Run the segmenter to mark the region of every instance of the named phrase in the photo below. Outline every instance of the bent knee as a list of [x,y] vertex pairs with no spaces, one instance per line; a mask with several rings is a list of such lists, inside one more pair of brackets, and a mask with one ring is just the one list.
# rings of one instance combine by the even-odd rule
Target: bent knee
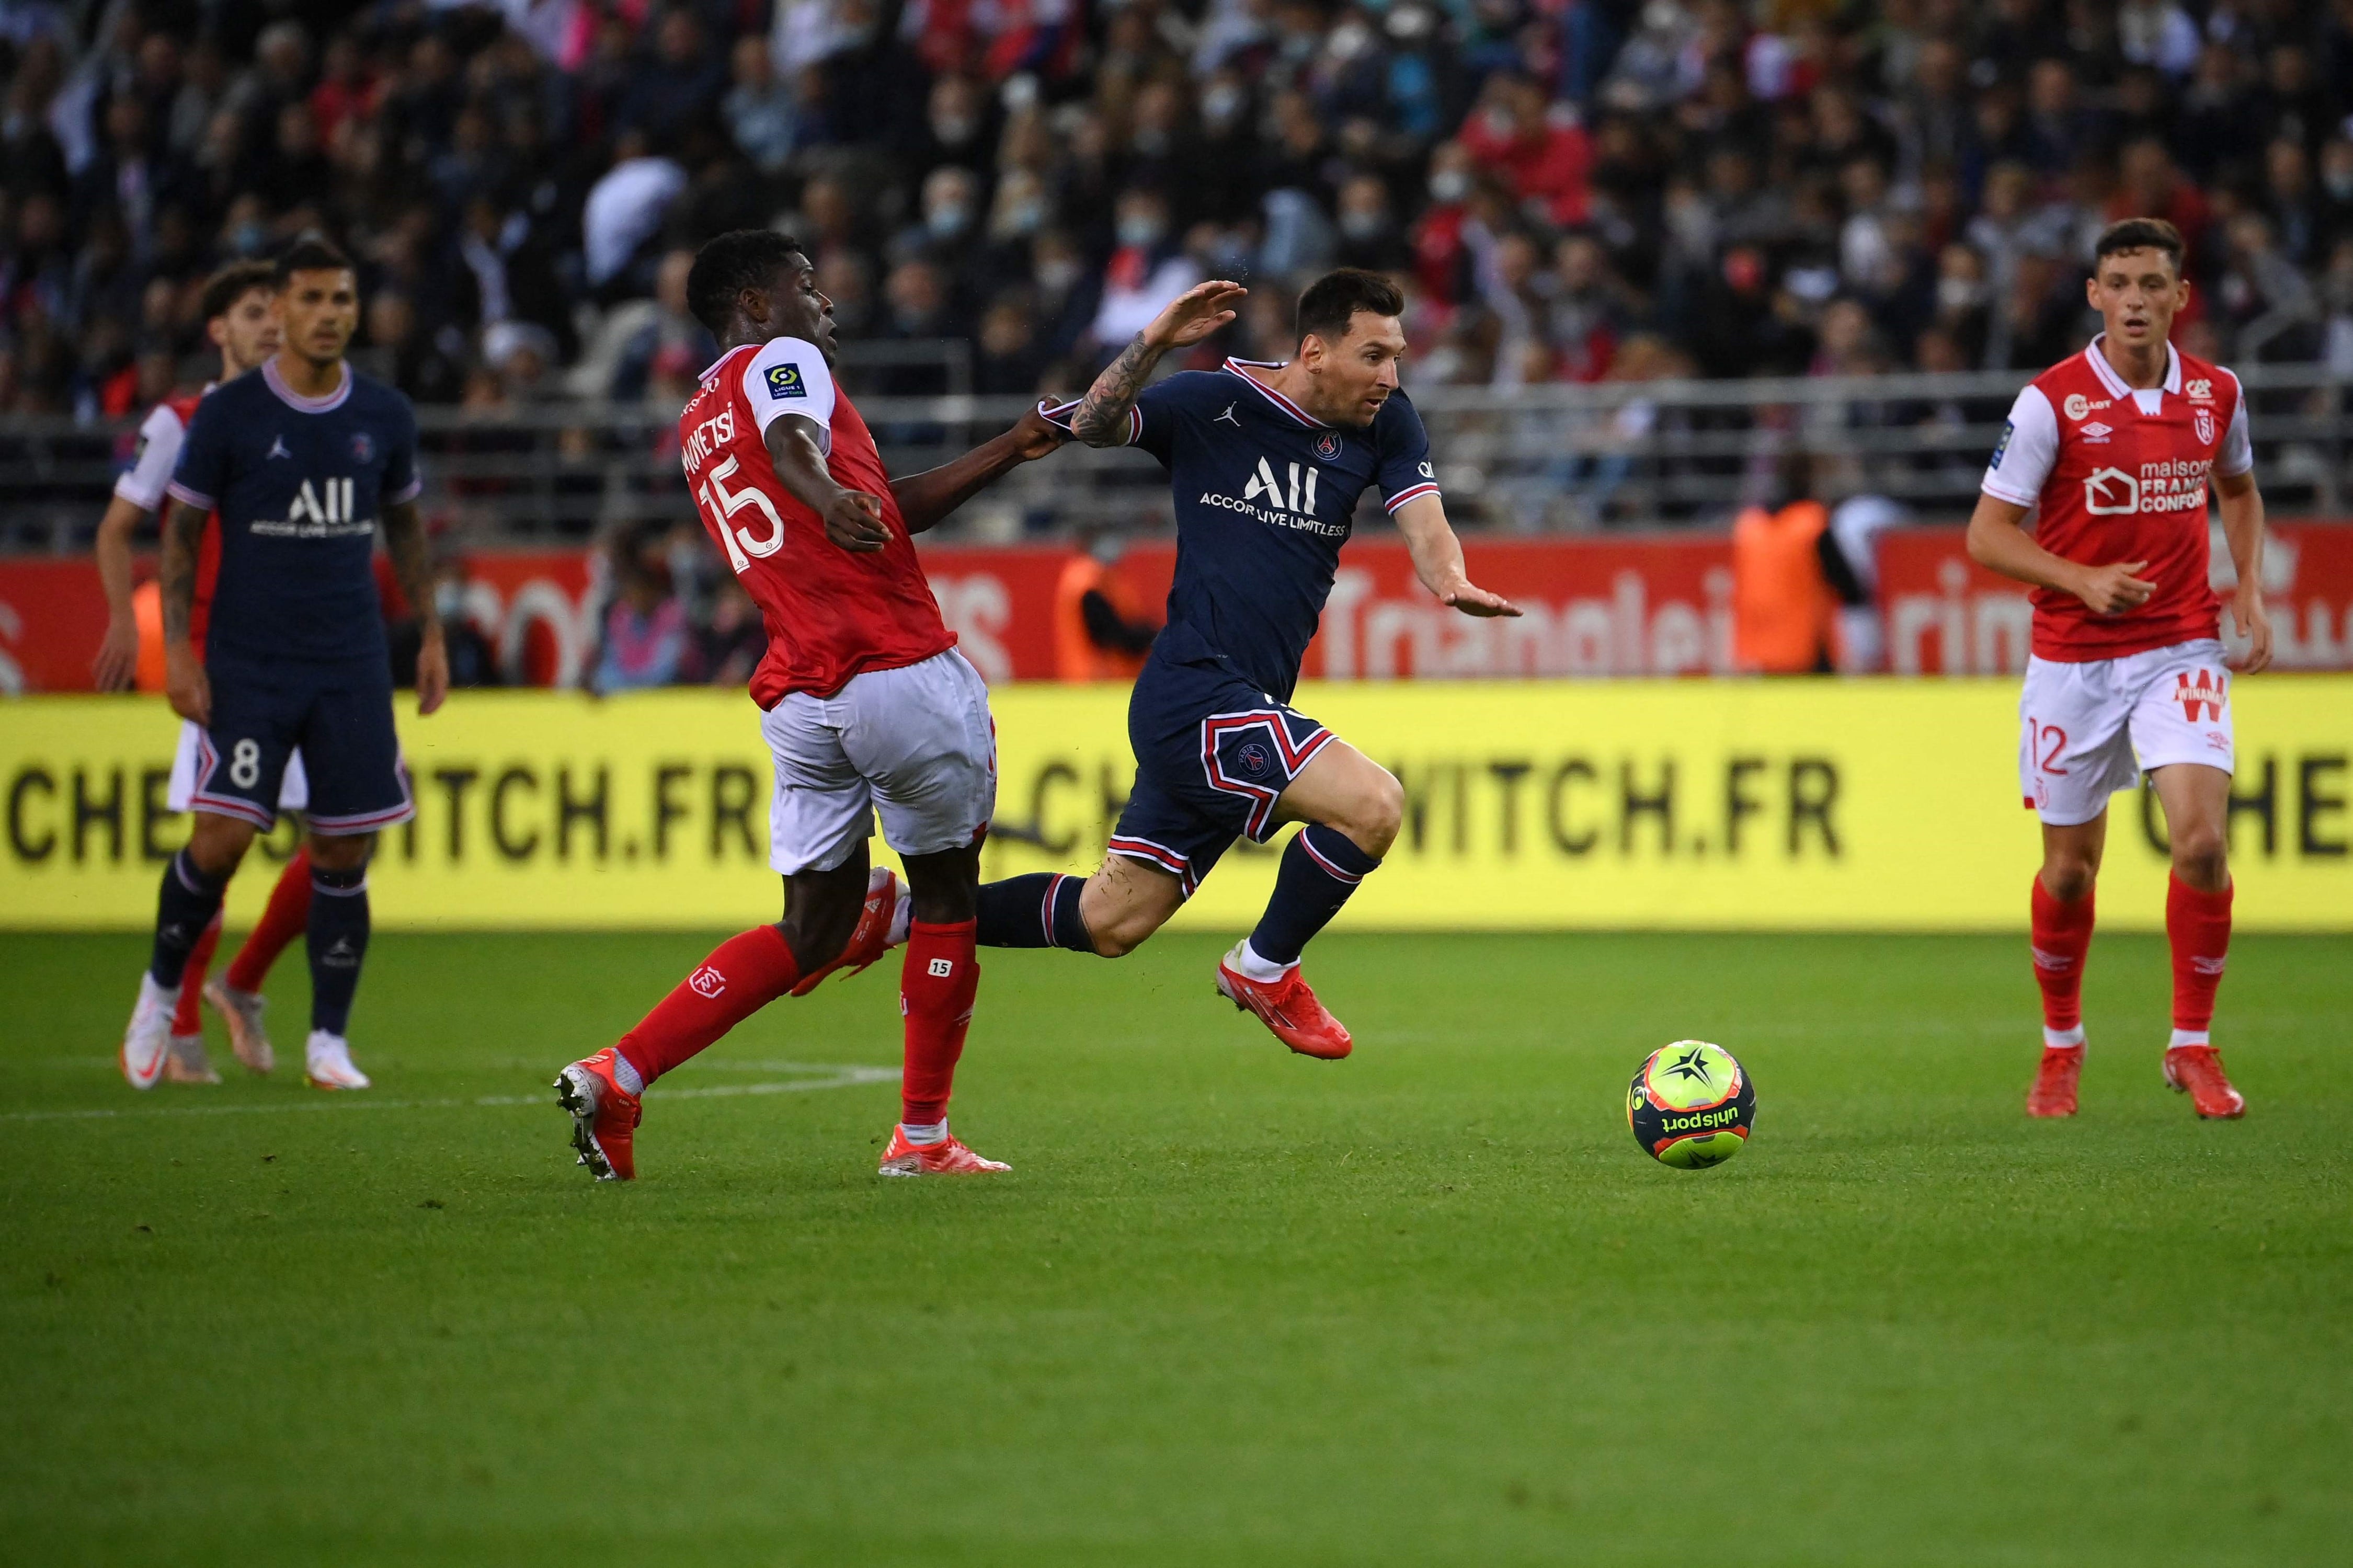
[[1333,824],[1367,854],[1377,858],[1386,855],[1400,832],[1405,795],[1400,783],[1385,769],[1375,768],[1375,778],[1342,820]]
[[2042,885],[2052,897],[2063,902],[2072,902],[2090,894],[2095,886],[2099,863],[2094,859],[2073,857],[2046,858],[2040,876]]

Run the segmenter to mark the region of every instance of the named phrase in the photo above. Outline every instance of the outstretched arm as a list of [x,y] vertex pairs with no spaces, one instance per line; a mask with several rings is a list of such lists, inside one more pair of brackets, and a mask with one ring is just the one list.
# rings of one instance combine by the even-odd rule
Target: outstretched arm
[[435,712],[446,700],[449,680],[444,630],[435,605],[431,567],[420,510],[415,499],[385,506],[382,515],[386,545],[399,586],[419,623],[420,638],[417,669],[417,710],[421,717]]
[[1129,434],[1129,412],[1160,358],[1172,349],[1195,345],[1234,319],[1236,309],[1248,290],[1229,280],[1213,279],[1198,285],[1171,302],[1103,371],[1071,415],[1071,429],[1077,438],[1092,447],[1124,445]]
[[1406,542],[1419,582],[1444,604],[1473,617],[1518,616],[1523,612],[1505,598],[1472,584],[1468,579],[1461,547],[1444,513],[1443,503],[1436,493],[1426,493],[1404,503],[1394,515]]
[[778,479],[789,493],[818,514],[830,542],[850,552],[864,553],[882,551],[890,537],[879,497],[839,486],[832,478],[820,440],[820,428],[814,420],[795,414],[773,418],[762,435]]
[[892,491],[911,534],[925,531],[955,511],[961,505],[1020,464],[1048,456],[1068,439],[1067,433],[1032,408],[1010,429],[949,462],[929,470],[891,481]]
[[174,497],[169,500],[163,533],[159,582],[166,665],[166,697],[175,713],[202,726],[209,723],[209,688],[206,674],[193,647],[191,631],[198,550],[207,513]]
[[2146,559],[2092,568],[2052,553],[2026,533],[2021,526],[2030,509],[1981,491],[1968,528],[1966,547],[1973,561],[2013,580],[2075,595],[2098,615],[2118,615],[2145,604],[2155,590],[2155,584],[2137,575],[2150,564]]

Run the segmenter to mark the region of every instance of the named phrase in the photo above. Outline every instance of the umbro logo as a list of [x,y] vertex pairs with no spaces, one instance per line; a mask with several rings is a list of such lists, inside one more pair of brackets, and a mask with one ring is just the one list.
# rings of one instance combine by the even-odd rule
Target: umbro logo
[[1239,429],[1240,422],[1235,413],[1236,404],[1229,402],[1224,410],[1213,417],[1211,423],[1223,422],[1229,423]]
[[290,459],[293,455],[285,444],[282,435],[273,437],[271,447],[266,455],[265,460],[276,459],[280,458]]
[[2108,442],[2114,432],[2111,427],[2103,423],[2094,422],[2082,426],[2079,435],[2085,443],[2103,444]]

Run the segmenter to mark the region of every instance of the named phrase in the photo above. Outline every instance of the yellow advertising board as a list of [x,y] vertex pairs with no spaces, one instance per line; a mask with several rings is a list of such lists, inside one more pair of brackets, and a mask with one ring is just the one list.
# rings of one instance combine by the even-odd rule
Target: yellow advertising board
[[[1341,917],[1355,929],[1565,929],[2010,930],[2022,927],[2038,835],[2016,789],[2016,687],[2003,681],[1337,682],[1302,689],[1297,703],[1398,774],[1409,802],[1400,840]],[[419,809],[414,823],[385,834],[371,884],[377,923],[394,929],[729,927],[776,917],[780,892],[765,861],[770,767],[752,707],[741,694],[681,689],[599,700],[571,694],[460,692],[432,720],[400,715]],[[137,929],[152,921],[158,871],[186,830],[163,805],[177,723],[154,698],[52,697],[0,703],[0,927]],[[2242,929],[2353,930],[2353,676],[2269,676],[2234,690],[2239,749],[2232,841]],[[1011,686],[995,691],[1002,784],[986,876],[1093,867],[1130,782],[1122,687]],[[2104,929],[2160,926],[2165,870],[2161,820],[2144,794],[2116,798],[2102,895]],[[1243,843],[1232,849],[1179,920],[1202,929],[1243,930],[1255,919],[1273,876],[1273,850]],[[231,892],[233,923],[257,914],[269,879],[248,873]],[[291,834],[284,824],[263,851],[283,854]]]

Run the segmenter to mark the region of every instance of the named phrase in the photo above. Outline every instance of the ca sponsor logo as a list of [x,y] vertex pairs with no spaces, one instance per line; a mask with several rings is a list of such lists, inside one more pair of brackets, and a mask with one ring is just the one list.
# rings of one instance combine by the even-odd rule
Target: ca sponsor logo
[[2090,411],[2089,400],[2084,394],[2070,394],[2063,401],[2063,411],[2068,418],[2077,420],[2084,418]]
[[2211,379],[2200,378],[2189,381],[2185,387],[2186,395],[2193,402],[2211,401],[2213,395]]
[[2084,479],[2085,508],[2093,515],[2121,515],[2139,510],[2140,498],[2138,480],[2117,468],[2109,467],[2097,469]]
[[722,994],[726,986],[726,978],[715,967],[706,963],[690,976],[688,984],[699,994],[706,998],[714,998]]

